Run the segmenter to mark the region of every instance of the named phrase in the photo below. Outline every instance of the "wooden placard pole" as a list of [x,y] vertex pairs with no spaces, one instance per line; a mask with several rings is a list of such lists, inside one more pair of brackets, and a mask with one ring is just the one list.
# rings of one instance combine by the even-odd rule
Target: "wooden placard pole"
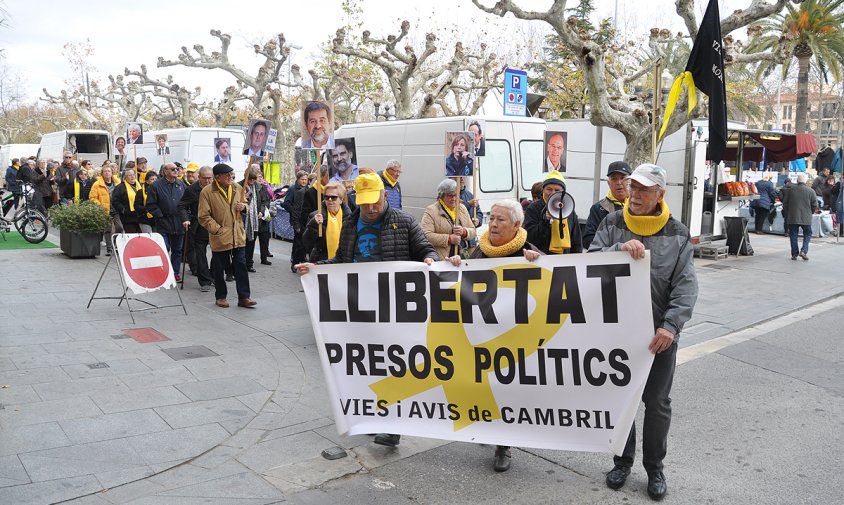
[[657,146],[658,132],[659,116],[661,101],[661,68],[662,62],[660,59],[657,63],[654,69],[654,91],[653,98],[652,127],[652,163],[655,164],[657,156]]
[[135,164],[137,167],[137,145],[133,143],[134,159]]
[[[476,156],[475,161],[475,170],[473,174],[473,199],[477,201],[478,197],[477,195],[478,189],[478,181],[480,166],[480,158]],[[473,210],[472,218],[477,220],[477,211],[478,205],[474,205],[472,210]]]
[[246,184],[248,184],[249,178],[251,174],[251,166],[253,162],[254,155],[250,155],[246,169],[244,177],[244,186],[242,189],[241,198],[240,202],[246,204]]
[[[322,153],[320,150],[316,150],[317,158],[316,169],[317,177],[316,181],[317,195],[317,206],[318,204],[317,212],[321,215],[322,207],[322,190],[323,190],[321,182]],[[318,237],[321,238],[323,237],[323,225],[321,222],[318,226]]]

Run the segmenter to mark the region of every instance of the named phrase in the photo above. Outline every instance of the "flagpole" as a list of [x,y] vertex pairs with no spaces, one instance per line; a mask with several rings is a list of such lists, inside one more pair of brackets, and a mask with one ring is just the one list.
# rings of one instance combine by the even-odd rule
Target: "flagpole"
[[651,126],[652,132],[652,163],[655,164],[657,156],[657,147],[658,131],[657,127],[661,100],[661,72],[662,60],[660,57],[654,69],[654,83],[653,106]]

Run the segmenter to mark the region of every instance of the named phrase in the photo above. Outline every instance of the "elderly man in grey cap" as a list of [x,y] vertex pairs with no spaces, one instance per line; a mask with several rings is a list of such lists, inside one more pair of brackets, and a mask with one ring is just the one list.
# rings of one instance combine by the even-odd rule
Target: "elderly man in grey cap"
[[[663,471],[663,460],[667,451],[667,439],[671,417],[670,394],[675,366],[679,335],[684,325],[691,317],[698,293],[698,286],[693,261],[693,249],[688,228],[672,217],[664,198],[666,190],[666,171],[656,165],[642,164],[627,179],[629,196],[622,210],[611,213],[601,222],[588,251],[626,251],[636,260],[646,258],[646,250],[650,252],[651,292],[654,333],[648,348],[655,356],[642,397],[645,407],[642,448],[643,464],[648,475],[648,495],[655,500],[661,500],[668,491]],[[606,475],[606,485],[612,489],[621,489],[630,473],[635,453],[635,423],[622,454],[614,458],[614,468]]]
[[609,164],[607,171],[607,182],[609,189],[606,196],[597,202],[591,207],[583,236],[583,247],[588,250],[600,223],[608,214],[622,209],[627,198],[627,177],[631,175],[631,169],[628,163],[621,161],[615,161]]

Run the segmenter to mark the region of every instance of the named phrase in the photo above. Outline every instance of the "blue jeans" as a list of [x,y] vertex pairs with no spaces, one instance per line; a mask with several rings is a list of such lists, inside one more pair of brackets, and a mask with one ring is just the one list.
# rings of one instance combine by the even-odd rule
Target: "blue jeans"
[[170,261],[175,275],[180,275],[180,269],[184,243],[184,233],[176,234],[161,233],[168,250],[170,251]]
[[802,227],[803,236],[802,247],[799,252],[803,252],[804,254],[808,254],[809,245],[812,235],[812,225],[805,225],[789,224],[789,233],[791,248],[791,256],[795,258],[798,254],[798,232]]
[[[676,341],[666,350],[655,355],[652,367],[643,392],[642,399],[645,405],[642,448],[643,456],[643,466],[648,473],[663,470],[662,462],[667,452],[667,439],[671,418],[671,400],[669,396],[672,385],[676,361],[676,354],[678,346]],[[621,456],[614,456],[614,464],[632,468],[635,451],[636,439],[634,423],[631,427],[627,442]]]

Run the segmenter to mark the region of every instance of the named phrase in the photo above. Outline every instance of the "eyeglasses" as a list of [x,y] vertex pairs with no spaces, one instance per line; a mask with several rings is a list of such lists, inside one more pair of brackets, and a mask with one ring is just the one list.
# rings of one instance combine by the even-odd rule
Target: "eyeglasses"
[[660,187],[651,187],[635,186],[628,184],[627,186],[628,192],[640,194],[645,193],[654,193],[659,191]]
[[64,159],[70,159],[73,157],[71,156],[64,156]]
[[324,198],[325,200],[330,201],[338,200],[340,197],[337,195],[325,195]]

